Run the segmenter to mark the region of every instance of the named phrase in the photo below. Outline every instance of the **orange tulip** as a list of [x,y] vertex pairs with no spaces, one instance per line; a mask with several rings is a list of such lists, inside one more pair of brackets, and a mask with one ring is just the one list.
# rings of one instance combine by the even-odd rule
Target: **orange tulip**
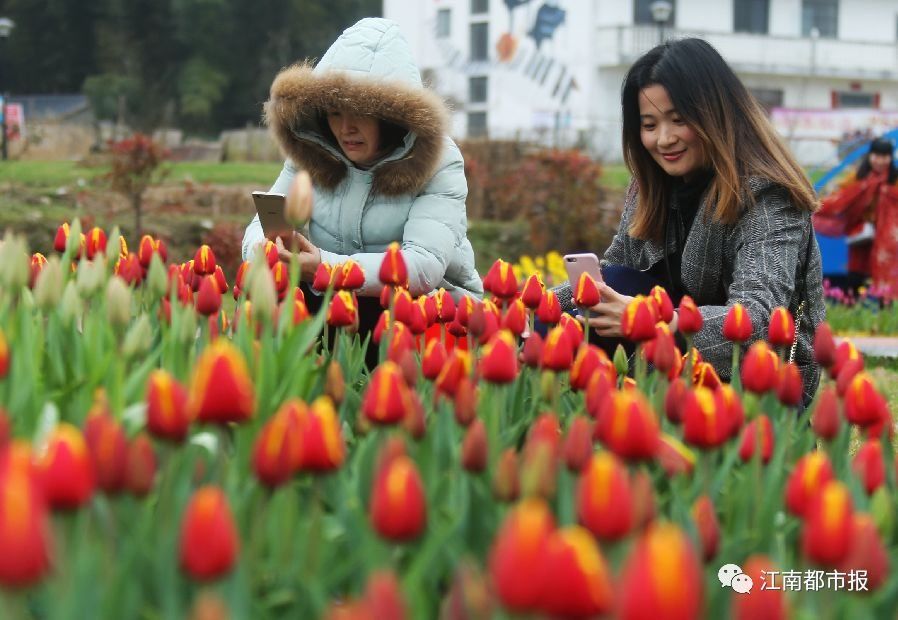
[[508,299],[514,297],[518,291],[518,284],[515,276],[510,264],[501,259],[497,259],[490,268],[483,280],[484,290],[490,292],[496,297],[503,299]]
[[888,406],[884,398],[876,388],[870,376],[864,372],[859,372],[850,382],[844,398],[845,416],[848,422],[862,426],[868,426],[877,423],[887,412]]
[[11,588],[27,587],[38,581],[50,570],[52,546],[50,525],[43,496],[32,474],[27,470],[14,465],[0,468],[0,550],[0,586]]
[[795,326],[793,317],[786,308],[779,306],[772,311],[768,328],[768,341],[775,347],[784,347],[791,346],[795,337]]
[[219,338],[204,350],[197,361],[191,382],[187,406],[188,417],[202,422],[225,424],[232,422],[240,423],[250,419],[254,412],[254,390],[247,366],[239,350],[226,339]]
[[87,233],[86,255],[89,260],[93,260],[94,256],[100,253],[105,253],[107,244],[107,235],[100,227],[94,227]]
[[[84,425],[84,438],[91,458],[98,488],[108,494],[114,494],[119,492],[123,489],[125,482],[124,476],[126,467],[128,448],[127,440],[121,425],[111,416],[104,402],[98,408],[96,404],[86,419]],[[98,396],[104,401],[106,396]]]
[[31,258],[30,267],[29,288],[33,289],[40,274],[42,272],[48,261],[44,255],[40,253],[34,253]]
[[725,318],[723,326],[723,334],[726,339],[732,342],[746,342],[751,336],[753,327],[750,315],[744,307],[740,303],[735,303],[728,312]]
[[777,567],[768,557],[761,555],[752,555],[742,565],[744,574],[749,576],[753,582],[753,588],[747,593],[733,593],[732,597],[731,616],[735,620],[756,620],[762,618],[766,620],[786,620],[790,617],[786,597],[783,589],[779,586],[775,589],[763,587],[765,575],[777,574],[781,572]]
[[650,291],[649,296],[655,303],[659,319],[665,323],[670,323],[673,318],[673,307],[672,302],[667,292],[663,287],[657,285]]
[[570,370],[569,382],[572,390],[577,391],[587,389],[591,378],[598,372],[614,375],[616,380],[616,372],[611,361],[603,350],[593,345],[587,345],[578,349]]
[[546,369],[558,372],[569,370],[573,361],[573,349],[569,338],[564,328],[560,326],[556,326],[549,331],[543,345],[541,362],[541,366]]
[[603,451],[593,455],[582,472],[577,485],[577,509],[579,522],[600,539],[608,541],[617,540],[627,535],[634,526],[633,501],[630,477],[624,465],[611,452]]
[[187,407],[187,393],[184,387],[178,382],[166,370],[158,369],[150,372],[148,379],[146,399],[147,407],[147,429],[157,438],[180,442],[186,438],[191,420]]
[[552,533],[549,538],[546,551],[546,581],[544,585],[541,609],[554,617],[570,617],[585,618],[610,611],[613,604],[613,596],[611,572],[595,541],[589,532],[579,526],[570,526]]
[[621,318],[621,328],[623,336],[631,341],[640,342],[650,340],[655,337],[655,325],[659,319],[657,308],[654,302],[648,297],[638,294],[627,306]]
[[698,387],[685,393],[682,412],[683,418],[683,439],[688,443],[701,448],[714,448],[723,444],[731,435],[731,420],[727,415],[715,393],[709,389],[702,387]]
[[337,292],[334,296],[328,308],[326,318],[327,324],[333,327],[346,327],[355,325],[358,320],[358,313],[356,301],[353,295],[347,291],[343,290]]
[[437,339],[432,339],[427,344],[422,358],[421,367],[422,373],[424,377],[432,381],[436,379],[446,362],[448,355],[446,349],[441,340]]
[[635,390],[625,390],[612,393],[596,425],[596,437],[613,452],[620,457],[630,460],[650,459],[655,455],[658,447],[659,427],[657,418],[649,403],[641,393]]
[[667,620],[685,620],[701,617],[703,594],[703,578],[702,569],[690,540],[678,526],[668,523],[651,524],[638,541],[626,562],[619,586],[620,602],[619,617],[625,620],[660,618]]
[[691,510],[691,516],[696,528],[702,552],[702,559],[707,563],[717,555],[720,537],[720,527],[713,503],[707,495],[701,495],[694,503]]
[[238,532],[233,519],[227,498],[221,489],[211,485],[198,488],[192,496],[185,511],[181,525],[180,548],[180,561],[182,569],[194,579],[201,581],[213,580],[230,572],[236,560],[239,550]]
[[554,519],[546,504],[541,499],[531,498],[523,501],[508,512],[495,538],[490,552],[489,571],[499,599],[505,608],[513,612],[536,611],[541,603],[549,575],[547,561],[549,541],[554,530]]
[[88,502],[93,494],[95,483],[95,475],[87,445],[80,430],[68,423],[60,423],[51,433],[48,439],[46,451],[39,460],[38,467],[42,473],[43,485],[46,499],[51,507],[65,509],[78,507]]
[[578,415],[571,420],[562,447],[562,457],[569,471],[576,473],[581,471],[588,463],[593,451],[591,422],[588,417]]
[[350,259],[334,267],[334,287],[339,290],[355,290],[361,287],[365,281],[365,274],[361,267],[356,261]]
[[803,456],[797,461],[793,470],[788,479],[785,490],[785,504],[788,511],[797,516],[804,517],[807,513],[814,497],[825,484],[835,478],[832,466],[825,452],[819,451],[813,451]]
[[508,307],[501,321],[500,327],[508,330],[516,336],[520,336],[526,329],[528,320],[527,309],[523,302],[519,299],[514,299],[509,302]]
[[741,371],[742,386],[747,390],[758,394],[762,394],[774,389],[777,385],[779,374],[779,359],[774,351],[763,341],[758,341],[751,345],[742,362]]
[[538,308],[542,300],[545,287],[539,274],[531,274],[526,280],[522,289],[520,299],[528,309],[534,310]]
[[852,468],[862,483],[867,494],[871,495],[885,483],[885,462],[880,441],[876,439],[868,439],[859,448],[852,461]]
[[777,397],[780,402],[786,406],[795,407],[802,403],[804,391],[802,378],[798,366],[791,362],[786,362],[780,366],[776,389]]
[[455,396],[460,380],[465,377],[470,377],[472,366],[471,356],[468,352],[456,347],[450,354],[442,370],[437,377],[434,384],[437,392],[451,397]]
[[677,330],[685,334],[694,334],[701,330],[703,323],[703,318],[694,301],[690,296],[684,294],[677,309],[678,319]]
[[546,290],[543,294],[542,298],[536,312],[537,318],[543,323],[550,325],[555,325],[560,321],[562,312],[556,294],[551,290]]
[[839,412],[840,406],[838,396],[835,389],[830,385],[822,386],[816,406],[811,417],[811,425],[814,432],[817,436],[825,440],[830,441],[836,437],[841,427],[841,418]]
[[574,283],[573,300],[575,305],[582,308],[591,308],[596,305],[601,301],[601,296],[599,292],[597,283],[589,273],[583,272],[576,283]]
[[380,282],[387,286],[408,286],[408,271],[401,250],[400,243],[394,242],[388,246],[379,270],[379,278]]
[[421,479],[416,464],[407,456],[402,454],[391,458],[384,458],[375,475],[371,498],[370,517],[373,528],[381,537],[394,541],[407,541],[417,538],[423,531],[426,525],[427,517],[426,497]]
[[826,483],[813,499],[806,514],[802,530],[802,547],[804,555],[813,562],[829,566],[836,566],[846,558],[850,551],[852,539],[853,509],[850,493],[844,483],[834,480]]
[[740,458],[745,462],[750,461],[755,456],[756,450],[760,450],[760,458],[764,464],[768,463],[772,455],[774,443],[774,438],[772,425],[769,419],[766,415],[761,415],[750,422],[744,427],[739,451]]
[[512,333],[504,329],[499,331],[492,337],[484,348],[479,366],[480,374],[484,381],[496,384],[505,384],[513,382],[517,378],[518,372],[517,350]]
[[204,244],[196,251],[194,258],[193,269],[196,274],[203,275],[211,275],[215,273],[216,259],[214,253],[210,247]]
[[362,400],[362,411],[368,420],[377,424],[395,424],[401,422],[409,412],[412,406],[410,390],[403,376],[401,368],[394,362],[387,360],[379,365],[374,371],[366,388]]
[[297,407],[288,401],[261,428],[254,444],[252,456],[252,465],[254,473],[261,483],[273,489],[289,480],[299,464],[300,454],[300,426],[303,416],[307,414],[307,409],[302,405]]
[[306,415],[301,417],[300,428],[300,454],[299,469],[306,471],[323,472],[337,469],[342,465],[345,454],[345,444],[342,436],[340,420],[329,397],[321,396],[314,401]]
[[463,441],[461,451],[461,465],[467,472],[478,473],[486,469],[488,453],[488,441],[484,424],[481,419],[474,419],[467,428]]
[[144,497],[152,490],[157,470],[157,463],[153,444],[146,433],[141,432],[129,443],[125,475],[125,486],[132,494],[138,497]]

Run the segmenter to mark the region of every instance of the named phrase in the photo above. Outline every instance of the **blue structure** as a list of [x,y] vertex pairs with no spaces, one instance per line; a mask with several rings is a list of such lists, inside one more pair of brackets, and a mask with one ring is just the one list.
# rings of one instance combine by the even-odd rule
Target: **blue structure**
[[[817,240],[820,247],[822,262],[822,270],[824,274],[843,274],[847,272],[848,254],[848,249],[845,237],[830,237],[817,234]],[[818,193],[831,181],[850,167],[854,166],[860,159],[866,155],[869,149],[869,142],[852,151],[838,164],[823,175],[814,185],[814,189]],[[898,128],[885,133],[882,137],[898,141]]]

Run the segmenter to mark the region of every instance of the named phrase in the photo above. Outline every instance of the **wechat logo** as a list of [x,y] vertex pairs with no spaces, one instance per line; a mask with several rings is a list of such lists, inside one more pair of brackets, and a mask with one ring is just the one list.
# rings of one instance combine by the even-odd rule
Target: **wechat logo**
[[722,587],[730,587],[736,592],[742,594],[746,594],[750,592],[753,586],[753,581],[748,575],[744,574],[741,568],[735,564],[725,564],[718,570],[718,578]]

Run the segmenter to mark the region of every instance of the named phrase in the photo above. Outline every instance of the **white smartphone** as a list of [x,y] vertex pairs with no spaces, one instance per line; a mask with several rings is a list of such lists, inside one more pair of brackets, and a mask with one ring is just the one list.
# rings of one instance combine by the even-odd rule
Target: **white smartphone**
[[564,263],[569,281],[572,287],[576,286],[582,273],[587,273],[597,282],[603,282],[602,274],[598,257],[593,253],[582,253],[578,254],[569,254],[564,256]]
[[276,236],[288,237],[294,228],[287,221],[284,214],[285,196],[281,194],[255,191],[252,196],[266,238],[273,240]]

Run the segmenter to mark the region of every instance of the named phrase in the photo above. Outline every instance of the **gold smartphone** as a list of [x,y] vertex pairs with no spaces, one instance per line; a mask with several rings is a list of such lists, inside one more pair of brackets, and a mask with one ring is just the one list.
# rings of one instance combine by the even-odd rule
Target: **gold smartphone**
[[279,235],[286,240],[294,229],[287,221],[284,214],[285,202],[285,196],[281,194],[256,191],[251,194],[266,238],[273,240]]

